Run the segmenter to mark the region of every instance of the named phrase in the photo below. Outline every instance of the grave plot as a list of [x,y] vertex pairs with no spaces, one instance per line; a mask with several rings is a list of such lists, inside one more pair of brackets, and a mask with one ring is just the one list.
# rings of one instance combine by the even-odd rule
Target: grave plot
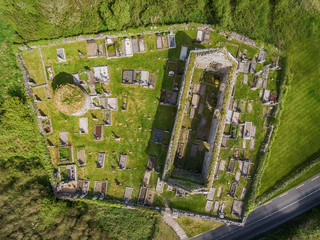
[[83,166],[86,165],[86,160],[85,149],[81,148],[78,148],[77,151],[77,156],[78,164],[79,166]]
[[124,94],[122,98],[122,102],[121,109],[123,111],[127,111],[128,107],[128,95],[126,94]]
[[[125,38],[123,41],[123,53],[122,51],[123,56],[125,56],[129,57],[133,56],[134,51],[133,53],[132,39],[128,38]],[[121,56],[121,53],[120,54]]]
[[81,194],[80,198],[84,198],[88,193],[89,189],[90,181],[79,181],[82,182],[81,193]]
[[97,141],[102,141],[103,139],[103,125],[95,125],[94,132],[94,140]]
[[234,174],[235,167],[235,163],[237,163],[232,159],[230,159],[228,166],[227,172],[233,174]]
[[57,50],[56,48],[57,54],[57,58],[59,62],[65,62],[66,60],[66,58],[64,48],[58,48]]
[[112,126],[112,112],[113,111],[108,110],[104,111],[104,126]]
[[104,181],[95,181],[93,194],[95,195],[93,196],[99,197],[99,200],[101,200],[105,198],[106,196],[108,181],[108,180]]
[[76,165],[74,164],[70,165],[60,165],[58,168],[58,177],[60,181],[67,182],[75,180],[77,180],[77,172]]
[[120,154],[119,163],[119,169],[121,170],[126,169],[127,159],[127,155],[125,154]]
[[118,53],[116,45],[118,45],[118,44],[115,40],[110,38],[106,38],[105,40],[106,56],[108,58],[113,58],[118,57]]
[[168,76],[175,76],[177,73],[177,64],[176,62],[168,61],[167,64],[167,72]]
[[60,132],[60,136],[59,138],[60,142],[60,146],[67,146],[69,145],[68,138],[68,132]]
[[109,75],[109,71],[108,66],[99,66],[97,67],[93,67],[94,77],[94,78],[96,82],[100,82],[109,83],[110,79]]
[[244,203],[242,201],[234,200],[233,203],[232,207],[232,211],[231,214],[234,214],[236,217],[241,218],[242,218],[243,214],[244,207]]
[[155,84],[155,74],[150,73],[149,71],[141,70],[123,70],[122,73],[122,83],[125,84],[132,84],[139,85],[145,87],[154,88]]
[[132,187],[127,187],[125,188],[124,201],[127,203],[131,200],[133,189]]
[[236,194],[237,187],[239,183],[237,181],[233,181],[235,182],[232,182],[229,193],[229,196],[234,197],[235,197],[235,192]]
[[249,174],[250,162],[248,161],[244,161],[242,166],[241,175],[242,176],[247,178],[248,176],[249,178]]
[[138,199],[138,204],[144,204],[145,202],[145,200],[147,192],[147,187],[143,186],[140,188]]
[[158,49],[162,49],[175,48],[176,46],[175,39],[175,35],[173,33],[169,33],[169,34],[164,33],[162,34],[157,34],[156,37],[156,48]]
[[160,100],[160,104],[165,105],[170,105],[175,106],[177,101],[178,94],[179,93],[174,91],[168,90],[166,90],[162,89],[161,91]]
[[73,162],[73,150],[72,146],[60,146],[56,148],[56,159],[57,159],[59,163],[69,163]]
[[49,134],[53,132],[52,125],[50,117],[46,116],[39,116],[37,117],[41,120],[42,128],[45,134]]
[[104,152],[100,152],[98,153],[97,162],[97,168],[104,168],[105,162],[105,154]]
[[98,57],[98,47],[96,42],[94,41],[96,40],[91,39],[93,40],[88,40],[86,41],[87,45],[87,58],[94,58]]
[[151,156],[148,156],[147,169],[151,171],[154,170],[155,166],[156,158]]
[[79,133],[82,134],[87,134],[88,132],[88,118],[86,117],[81,117],[83,118],[79,118]]
[[208,28],[199,27],[197,32],[197,36],[196,40],[200,42],[210,43],[209,42],[210,36],[210,32]]
[[147,192],[145,200],[145,205],[152,206],[153,204],[155,194],[154,190],[150,189],[148,189]]

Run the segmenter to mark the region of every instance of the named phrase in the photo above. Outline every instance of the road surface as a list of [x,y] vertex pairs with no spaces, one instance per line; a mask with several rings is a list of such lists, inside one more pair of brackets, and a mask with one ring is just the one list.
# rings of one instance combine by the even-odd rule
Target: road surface
[[216,240],[244,240],[252,238],[275,227],[320,204],[320,174],[318,174],[297,186],[284,193],[261,206],[249,214],[246,224],[242,227],[236,226],[227,226],[225,225],[196,237],[192,239],[203,240],[211,239]]

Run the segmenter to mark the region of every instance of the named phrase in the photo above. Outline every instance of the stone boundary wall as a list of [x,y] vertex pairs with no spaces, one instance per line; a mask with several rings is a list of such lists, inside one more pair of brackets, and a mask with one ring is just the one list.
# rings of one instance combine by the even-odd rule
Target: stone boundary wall
[[[224,123],[226,118],[226,114],[224,114],[220,120],[220,121],[222,124],[221,128],[219,129],[217,130],[216,137],[219,133],[219,138],[214,139],[216,140],[216,142],[212,144],[215,146],[216,150],[214,153],[213,151],[211,152],[215,154],[213,155],[211,154],[208,163],[212,162],[212,166],[218,159],[218,158],[221,148],[221,144],[223,136],[224,128],[225,130],[225,125]],[[237,77],[237,73],[235,72],[232,77],[231,83],[231,87],[229,90],[227,97],[228,101],[227,102],[227,106],[229,106],[230,102],[232,99],[233,90],[236,83]],[[212,180],[210,184],[210,188],[213,183],[214,179],[214,178],[212,175]],[[207,170],[208,171],[209,169],[209,165]],[[219,126],[217,127],[219,128]],[[206,175],[207,177],[207,174]]]
[[[190,24],[181,24],[177,25],[172,25],[168,26],[166,30],[165,30],[160,27],[159,28],[159,30],[156,30],[158,27],[151,27],[150,30],[134,33],[135,32],[130,32],[114,33],[115,34],[109,33],[102,33],[90,35],[82,35],[74,37],[65,37],[67,38],[48,40],[48,44],[43,44],[46,46],[53,46],[61,44],[70,43],[80,42],[93,39],[95,40],[99,40],[107,38],[128,37],[140,35],[156,34],[159,33],[171,31],[188,30],[190,26]],[[22,45],[18,46],[18,50],[23,50],[39,48],[43,46],[44,45],[41,44],[37,45],[30,45],[32,46]],[[52,41],[51,43],[49,42]]]
[[[174,134],[177,127],[177,121],[179,114],[180,111],[184,111],[184,109],[181,109],[181,101],[184,90],[185,84],[186,75],[190,60],[191,52],[192,52],[191,50],[187,59],[184,71],[181,88],[179,93],[178,102],[177,111],[175,119],[174,125],[171,136],[170,141],[170,142],[167,153],[166,161],[164,167],[162,178],[163,180],[168,176],[166,175],[170,172],[170,168],[173,163],[174,159],[174,157],[171,157],[171,154],[175,154],[176,148],[175,146],[173,149],[173,142],[175,134]],[[192,68],[191,78],[192,80],[193,72],[194,68]],[[181,127],[181,125],[179,131],[177,134],[179,135],[180,135]],[[175,150],[174,151],[174,152],[171,151]]]
[[239,221],[232,220],[228,219],[224,219],[214,216],[206,214],[197,213],[186,211],[176,209],[172,209],[172,213],[173,217],[177,218],[178,217],[186,217],[202,219],[214,221],[223,223],[227,225],[244,226],[246,222],[246,217],[243,218],[241,222]]
[[[20,53],[16,53],[16,57],[18,64],[19,62],[19,67],[22,73],[23,79],[24,80],[25,94],[27,98],[36,117],[36,123],[37,121],[39,131],[43,138],[44,142],[46,142],[45,133],[43,129],[39,111],[37,106],[34,101],[34,97],[31,86],[30,87],[29,81],[31,78],[29,73],[25,65],[24,59],[23,58]],[[47,172],[49,176],[50,180],[52,180],[53,172],[53,168],[50,155],[47,151],[46,156],[47,157],[44,157],[43,161],[48,161],[44,165],[44,167]],[[48,157],[47,159],[45,158]]]
[[234,40],[238,41],[255,48],[262,49],[264,48],[257,46],[255,42],[251,39],[246,37],[243,35],[233,32],[227,32],[223,31],[219,33],[219,34],[225,37],[229,40]]
[[[40,121],[39,116],[40,116],[38,108],[34,102],[34,97],[31,86],[30,87],[29,81],[31,78],[29,73],[26,67],[25,68],[25,63],[20,53],[16,53],[16,57],[19,64],[20,69],[22,73],[24,81],[25,93],[28,99],[30,100],[31,106],[36,116],[36,120],[39,128],[40,133],[43,135],[45,141],[45,137],[44,136],[45,134],[43,129],[41,119]],[[44,86],[47,84],[43,85]]]
[[[162,177],[162,180],[166,178],[169,172],[174,160],[174,156],[173,155],[176,149],[176,145],[173,140],[176,134],[180,135],[181,127],[182,126],[177,126],[177,120],[179,115],[179,111],[184,111],[184,109],[181,109],[181,100],[184,90],[186,78],[187,68],[188,70],[190,60],[190,56],[193,54],[206,53],[205,55],[209,54],[215,51],[219,50],[219,48],[211,48],[207,49],[191,50],[187,59],[185,68],[183,78],[182,86],[179,93],[178,104],[178,109],[175,120],[174,126],[171,137],[170,142],[168,149],[166,160]],[[204,160],[202,175],[207,176],[207,171],[208,173],[210,163],[211,155],[210,153],[208,157],[207,156],[207,160]],[[231,60],[231,62],[237,63],[238,62],[227,50],[226,52]],[[232,87],[233,89],[234,83],[235,84],[237,76],[235,72],[235,77],[233,77]],[[190,81],[192,81],[194,67],[193,65],[192,72],[191,76],[189,80]],[[220,116],[218,116],[218,124],[221,120],[225,120],[224,119],[220,119]],[[178,133],[175,133],[177,127],[180,127]],[[214,135],[212,142],[216,137],[218,133],[216,132],[217,133]],[[211,145],[212,147],[212,151],[213,149],[214,141]],[[232,91],[230,91],[228,98],[232,93]],[[211,132],[215,130],[216,129],[212,128]],[[221,136],[220,143],[221,145],[222,138]],[[229,79],[227,79],[225,84],[227,84],[228,80]],[[188,89],[188,95],[190,90],[191,89]],[[223,107],[223,105],[222,104],[220,111]],[[227,78],[228,78],[228,74],[227,72]],[[228,87],[226,85],[225,89]],[[218,125],[217,128],[218,130]]]

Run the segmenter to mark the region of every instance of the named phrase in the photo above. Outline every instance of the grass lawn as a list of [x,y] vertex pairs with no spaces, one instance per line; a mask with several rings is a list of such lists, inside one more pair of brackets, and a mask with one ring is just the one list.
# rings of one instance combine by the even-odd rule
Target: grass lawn
[[203,233],[214,229],[219,227],[223,225],[223,223],[211,221],[209,220],[200,219],[185,217],[181,217],[177,219],[175,219],[183,229],[186,233],[189,238],[196,236]]
[[[313,159],[316,154],[320,151],[319,137],[320,133],[320,127],[319,123],[320,115],[320,83],[319,78],[320,60],[320,55],[319,48],[311,43],[298,43],[288,51],[288,65],[292,73],[292,78],[290,82],[290,86],[283,107],[280,124],[273,143],[271,147],[271,153],[268,160],[266,168],[262,177],[259,196],[276,184],[276,182],[282,179],[307,161]],[[315,172],[320,171],[320,165]],[[301,181],[306,180],[308,176],[307,174],[305,179],[301,179]]]

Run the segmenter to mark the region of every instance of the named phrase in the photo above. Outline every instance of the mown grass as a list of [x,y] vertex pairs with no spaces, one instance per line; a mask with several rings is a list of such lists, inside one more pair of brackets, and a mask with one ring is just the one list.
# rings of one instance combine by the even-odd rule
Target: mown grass
[[211,221],[209,220],[200,219],[185,217],[180,217],[177,219],[175,219],[183,229],[186,233],[189,238],[196,236],[203,233],[214,229],[219,227],[223,225],[223,223]]
[[[259,191],[259,195],[261,195],[283,178],[307,161],[312,159],[314,155],[320,151],[319,141],[318,137],[320,133],[320,126],[317,121],[320,117],[320,84],[319,80],[320,58],[319,47],[311,42],[297,43],[289,48],[288,55],[288,66],[292,74],[289,87],[283,108],[280,124],[271,148],[271,153],[268,160],[266,168],[262,177],[261,184]],[[308,175],[307,173],[300,181],[307,180]],[[318,167],[318,172],[320,171],[320,167]]]

